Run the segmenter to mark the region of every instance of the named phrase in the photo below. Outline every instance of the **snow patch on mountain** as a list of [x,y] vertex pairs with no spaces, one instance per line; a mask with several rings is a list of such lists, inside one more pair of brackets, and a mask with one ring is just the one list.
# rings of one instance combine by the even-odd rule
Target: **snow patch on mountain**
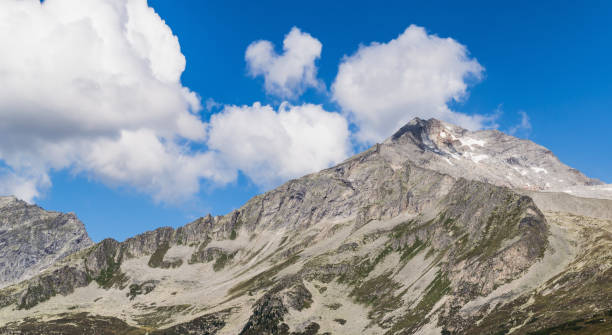
[[548,174],[548,171],[546,169],[538,167],[530,167],[530,169],[537,173],[542,173],[542,172],[546,174]]

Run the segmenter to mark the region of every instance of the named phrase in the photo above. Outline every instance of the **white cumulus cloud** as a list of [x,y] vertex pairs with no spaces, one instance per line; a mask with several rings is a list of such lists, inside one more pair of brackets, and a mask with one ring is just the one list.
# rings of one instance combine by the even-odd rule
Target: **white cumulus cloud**
[[361,46],[356,53],[343,59],[332,87],[333,98],[359,129],[356,136],[359,141],[366,142],[381,141],[414,117],[430,118],[434,117],[472,129],[482,127],[487,120],[485,116],[476,115],[472,116],[452,111],[447,104],[452,101],[459,101],[466,96],[469,78],[480,79],[484,70],[476,59],[471,58],[465,46],[450,38],[443,38],[427,33],[424,28],[412,25],[395,39],[385,43],[373,43],[367,46]]
[[295,27],[285,36],[283,43],[283,54],[277,54],[272,43],[266,40],[262,40],[251,43],[246,50],[245,57],[250,74],[254,77],[262,75],[264,79],[266,92],[281,98],[290,99],[298,97],[309,87],[319,88],[323,86],[322,82],[317,79],[317,68],[315,61],[321,56],[322,44],[317,39]]
[[[468,76],[479,78],[484,70],[476,60],[470,58],[465,47],[453,40],[429,35],[421,28],[412,26],[396,39],[384,44],[375,43],[364,47],[342,61],[331,93],[345,114],[325,111],[321,105],[282,103],[278,108],[258,103],[243,106],[223,105],[210,99],[205,104],[211,115],[209,123],[203,122],[198,114],[202,111],[200,97],[180,82],[186,64],[177,37],[145,0],[5,0],[0,2],[0,156],[0,194],[13,194],[29,201],[41,196],[52,185],[51,171],[68,170],[111,186],[126,187],[151,195],[156,201],[175,203],[199,193],[201,182],[221,185],[234,181],[240,170],[258,185],[266,187],[328,167],[343,160],[352,153],[349,119],[359,127],[357,138],[364,142],[377,140],[388,135],[414,116],[434,116],[472,128],[481,126],[484,118],[455,113],[446,104],[466,96]],[[283,99],[295,99],[310,87],[323,88],[324,84],[318,79],[316,61],[321,55],[321,42],[294,27],[284,38],[282,55],[277,54],[269,41],[256,41],[249,46],[245,56],[251,76],[264,76],[266,92]]]
[[[0,90],[0,194],[13,194],[31,202],[51,186],[50,172],[66,169],[115,187],[127,187],[150,195],[157,201],[173,203],[187,199],[198,192],[202,182],[221,185],[235,180],[240,169],[258,185],[268,186],[324,168],[343,159],[351,153],[347,121],[342,115],[325,111],[321,106],[308,104],[294,106],[284,103],[277,109],[256,103],[251,106],[223,106],[213,100],[206,101],[208,111],[223,109],[207,124],[197,115],[202,109],[199,96],[181,84],[180,79],[186,64],[177,37],[145,0],[45,0],[0,0]],[[250,46],[246,54],[252,73],[264,75],[269,91],[282,97],[297,96],[308,87],[321,85],[316,78],[315,60],[320,56],[321,42],[295,28],[285,38],[283,55],[275,54],[270,42],[260,41]]]
[[328,167],[343,160],[351,153],[350,136],[346,119],[339,114],[327,112],[319,105],[307,104],[296,106],[285,103],[276,110],[270,106],[255,103],[251,106],[226,106],[223,111],[211,117],[208,146],[217,152],[227,164],[241,170],[259,185],[272,186],[289,178],[296,177]]
[[185,144],[191,141],[204,142],[206,138],[206,126],[196,114],[201,108],[198,96],[182,85],[180,79],[186,63],[177,38],[166,24],[144,0],[102,0],[92,1],[70,0],[6,0],[0,2],[0,125],[0,162],[8,168],[0,172],[0,193],[14,193],[29,201],[50,185],[49,171],[69,168],[112,184],[129,185],[162,201],[174,201],[197,192],[200,178],[207,177],[222,183],[232,177],[223,173],[208,153],[194,152]]

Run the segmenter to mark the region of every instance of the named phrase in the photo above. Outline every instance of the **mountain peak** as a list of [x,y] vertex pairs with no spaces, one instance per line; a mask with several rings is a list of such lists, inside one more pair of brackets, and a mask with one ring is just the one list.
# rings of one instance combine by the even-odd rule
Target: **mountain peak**
[[407,160],[420,166],[458,177],[493,183],[497,185],[522,189],[546,191],[566,191],[570,189],[602,184],[600,181],[586,177],[582,173],[563,164],[550,150],[531,141],[514,137],[495,130],[485,130],[473,131],[433,118],[427,120],[414,118],[385,141],[382,146],[387,158],[396,166]]
[[3,252],[0,256],[0,288],[31,277],[49,267],[56,262],[75,252],[93,244],[87,233],[83,224],[74,213],[63,213],[52,211],[46,211],[38,206],[30,204],[13,196],[1,196],[0,201],[0,248]]
[[468,130],[444,122],[434,118],[432,118],[427,120],[416,117],[391,136],[389,140],[396,142],[406,139],[410,140],[416,145],[423,150],[427,150],[440,151],[441,147],[444,148],[452,144],[453,141],[457,139],[457,136],[461,136]]
[[19,201],[19,199],[14,196],[10,195],[8,196],[0,196],[0,207],[4,206],[7,204]]

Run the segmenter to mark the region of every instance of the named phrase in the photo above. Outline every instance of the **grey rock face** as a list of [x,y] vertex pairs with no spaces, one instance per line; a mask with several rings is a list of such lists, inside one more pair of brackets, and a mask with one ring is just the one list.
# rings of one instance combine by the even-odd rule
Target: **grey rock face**
[[73,213],[67,213],[51,212],[12,197],[0,197],[0,288],[34,276],[58,261],[75,252],[83,249],[93,244],[83,225]]
[[543,191],[564,191],[572,188],[599,185],[603,184],[602,182],[585,176],[577,170],[564,164],[549,150],[531,141],[510,136],[496,130],[470,131],[435,119],[423,120],[417,118],[403,127],[381,145],[382,154],[391,162],[401,162],[407,159],[422,167],[442,172],[453,176],[482,181],[513,188]]

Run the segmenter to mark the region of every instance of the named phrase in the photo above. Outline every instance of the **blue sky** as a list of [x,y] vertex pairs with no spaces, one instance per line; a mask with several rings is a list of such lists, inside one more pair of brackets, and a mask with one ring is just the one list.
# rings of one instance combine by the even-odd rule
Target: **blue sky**
[[[612,148],[609,129],[612,125],[612,42],[612,3],[604,1],[568,2],[540,2],[516,1],[506,6],[490,1],[455,2],[451,1],[384,1],[313,1],[303,2],[271,1],[155,1],[148,2],[178,38],[187,65],[180,78],[183,86],[198,94],[203,102],[210,98],[223,105],[250,106],[257,101],[277,108],[284,99],[266,90],[263,76],[251,76],[245,58],[245,51],[254,41],[267,40],[274,44],[276,53],[282,53],[283,39],[294,26],[319,41],[323,47],[316,61],[317,78],[326,88],[308,88],[297,98],[289,100],[295,105],[306,103],[321,104],[327,112],[341,112],[342,107],[333,100],[331,89],[343,59],[356,53],[360,45],[370,46],[372,42],[386,43],[400,35],[411,25],[424,28],[429,36],[449,37],[468,49],[470,59],[475,59],[484,68],[480,80],[471,81],[462,101],[447,104],[453,111],[468,115],[489,115],[498,111],[496,122],[500,130],[508,131],[521,122],[521,111],[530,117],[531,130],[521,130],[517,133],[551,149],[563,162],[593,177],[612,184]],[[188,200],[170,203],[156,200],[147,192],[119,179],[72,168],[50,168],[48,173],[52,186],[45,188],[35,202],[47,209],[76,212],[95,241],[109,236],[121,240],[132,235],[162,226],[179,226],[207,213],[224,214],[242,204],[251,197],[277,184],[278,180],[261,185],[238,169],[236,178],[223,185],[212,183],[202,178],[200,188]],[[203,109],[197,113],[205,123],[220,109]],[[352,150],[368,145],[351,139]],[[194,143],[190,148],[206,150],[207,145]]]

